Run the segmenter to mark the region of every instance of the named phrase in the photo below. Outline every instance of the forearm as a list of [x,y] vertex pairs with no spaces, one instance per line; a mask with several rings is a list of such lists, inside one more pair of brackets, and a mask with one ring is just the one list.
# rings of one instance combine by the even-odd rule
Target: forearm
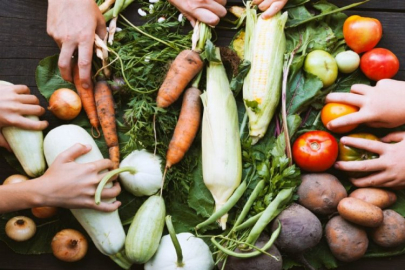
[[25,209],[27,209],[41,205],[43,200],[43,196],[39,193],[38,183],[35,183],[36,180],[29,180],[24,182],[6,185],[0,185],[0,213],[5,213]]

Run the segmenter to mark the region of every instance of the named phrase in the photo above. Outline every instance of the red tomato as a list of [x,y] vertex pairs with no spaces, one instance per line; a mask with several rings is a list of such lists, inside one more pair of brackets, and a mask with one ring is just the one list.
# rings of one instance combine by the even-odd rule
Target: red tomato
[[347,18],[344,23],[343,28],[343,33],[345,40],[347,44],[351,49],[357,53],[361,53],[370,50],[376,46],[380,40],[382,36],[382,26],[379,20],[375,19],[376,18],[363,17],[356,15],[354,15]]
[[292,148],[293,158],[294,162],[302,169],[310,172],[321,172],[326,170],[330,168],[334,163],[337,158],[338,154],[338,144],[335,138],[329,133],[325,131],[317,130],[319,131],[310,131],[305,133],[298,137],[294,143]]
[[[325,127],[331,121],[342,116],[352,113],[356,112],[360,109],[359,108],[351,105],[340,103],[328,103],[322,108],[321,113],[321,120]],[[356,125],[358,124],[352,125],[344,126],[331,130],[332,131],[336,133],[346,133],[354,129],[359,125]]]
[[389,50],[382,48],[376,48],[369,51],[362,56],[360,62],[360,67],[363,73],[370,79],[376,81],[383,79],[387,79],[391,78],[395,76],[399,69],[399,61],[395,54]]

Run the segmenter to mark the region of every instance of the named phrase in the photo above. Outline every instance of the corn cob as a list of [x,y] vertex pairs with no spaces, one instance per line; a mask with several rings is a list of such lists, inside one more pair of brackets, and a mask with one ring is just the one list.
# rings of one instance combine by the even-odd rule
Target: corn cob
[[280,99],[283,63],[286,46],[286,41],[284,32],[284,28],[288,15],[285,11],[282,15],[278,13],[270,19],[264,20],[260,16],[256,21],[255,11],[250,8],[250,3],[247,4],[247,12],[246,33],[247,37],[245,41],[245,59],[251,61],[251,68],[244,81],[243,96],[245,105],[249,119],[249,134],[252,139],[252,145],[265,135],[266,131],[278,105]]
[[[202,166],[204,183],[210,191],[215,201],[215,212],[221,209],[224,204],[240,184],[242,175],[242,166],[241,147],[238,126],[238,113],[235,99],[231,90],[229,84],[225,69],[222,62],[210,62],[207,71],[207,90],[201,96],[204,107],[202,127]],[[222,229],[226,229],[227,213],[218,221]],[[216,47],[216,57],[220,59],[219,49]]]

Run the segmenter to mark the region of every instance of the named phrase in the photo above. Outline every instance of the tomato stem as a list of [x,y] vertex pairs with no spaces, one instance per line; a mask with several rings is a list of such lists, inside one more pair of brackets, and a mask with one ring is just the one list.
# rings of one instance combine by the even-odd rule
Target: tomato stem
[[311,150],[314,150],[315,151],[320,149],[320,144],[317,142],[311,142],[310,145]]

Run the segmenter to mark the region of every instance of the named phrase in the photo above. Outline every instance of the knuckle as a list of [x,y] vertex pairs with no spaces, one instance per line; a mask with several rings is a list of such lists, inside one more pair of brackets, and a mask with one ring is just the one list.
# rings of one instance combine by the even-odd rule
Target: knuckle
[[79,69],[80,68],[82,68],[90,66],[91,62],[90,60],[86,59],[80,59],[78,62]]
[[88,163],[88,170],[91,172],[96,172],[97,170],[97,166],[93,163]]

